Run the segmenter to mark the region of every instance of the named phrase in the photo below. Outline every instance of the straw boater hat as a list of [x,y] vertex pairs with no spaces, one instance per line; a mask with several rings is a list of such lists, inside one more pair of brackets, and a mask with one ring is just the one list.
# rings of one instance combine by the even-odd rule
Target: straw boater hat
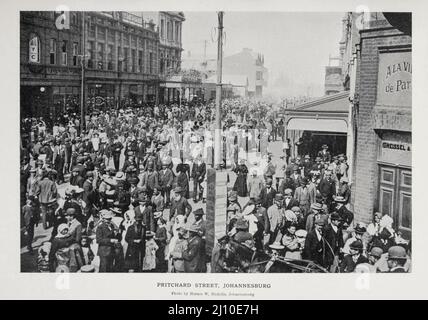
[[344,197],[340,196],[333,196],[333,200],[338,203],[342,203],[346,202],[346,199]]
[[318,211],[322,210],[322,205],[318,203],[312,203],[310,207],[312,210],[318,210]]
[[163,216],[163,212],[161,211],[156,211],[158,212],[154,212],[154,218],[157,219],[161,218]]
[[283,250],[285,247],[284,246],[279,243],[281,242],[275,242],[270,245],[268,246],[272,249],[277,250]]
[[388,259],[397,260],[407,260],[407,256],[406,251],[402,246],[393,246],[388,249]]
[[253,213],[254,209],[255,209],[255,205],[254,204],[250,204],[252,205],[248,205],[243,211],[242,214],[243,216],[248,215],[252,213]]

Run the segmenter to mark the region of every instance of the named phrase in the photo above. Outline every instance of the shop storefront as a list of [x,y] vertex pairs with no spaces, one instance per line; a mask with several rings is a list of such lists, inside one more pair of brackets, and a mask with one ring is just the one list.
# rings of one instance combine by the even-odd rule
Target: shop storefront
[[323,144],[327,145],[332,155],[342,154],[347,154],[347,148],[352,147],[353,143],[348,137],[349,127],[348,121],[349,99],[349,92],[342,92],[337,94],[331,95],[315,100],[308,102],[285,111],[285,122],[286,138],[291,140],[291,157],[302,156],[308,154],[314,159],[316,155],[321,149]]
[[383,20],[375,24],[371,28],[361,31],[361,51],[359,59],[359,76],[357,80],[359,91],[359,97],[354,170],[353,174],[355,183],[352,187],[352,205],[356,220],[368,223],[372,221],[374,212],[378,211],[392,217],[395,230],[401,232],[406,239],[411,239],[412,221],[412,93],[412,64],[411,37],[392,27]]

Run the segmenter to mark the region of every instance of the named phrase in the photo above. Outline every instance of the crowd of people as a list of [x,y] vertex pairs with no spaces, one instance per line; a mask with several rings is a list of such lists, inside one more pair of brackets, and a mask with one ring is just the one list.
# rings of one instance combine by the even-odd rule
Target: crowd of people
[[308,260],[314,262],[329,272],[408,272],[410,267],[411,244],[402,237],[401,233],[394,230],[392,217],[376,212],[372,223],[368,224],[354,220],[354,215],[350,210],[351,190],[349,186],[347,157],[343,154],[332,156],[328,150],[328,145],[323,145],[313,162],[309,155],[287,159],[287,148],[277,161],[272,162],[272,154],[267,154],[267,163],[261,172],[257,163],[253,163],[248,167],[245,159],[241,159],[239,165],[235,168],[236,180],[228,193],[227,224],[228,235],[235,241],[256,251],[277,255],[287,259]]

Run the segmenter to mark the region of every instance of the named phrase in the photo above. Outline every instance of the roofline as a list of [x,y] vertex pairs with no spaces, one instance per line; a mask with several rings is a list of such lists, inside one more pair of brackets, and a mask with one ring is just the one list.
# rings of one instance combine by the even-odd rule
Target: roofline
[[348,91],[344,91],[336,94],[329,95],[307,102],[304,103],[293,108],[287,109],[290,111],[304,111],[301,109],[306,109],[320,104],[321,103],[327,103],[333,101],[342,99],[346,97],[349,97],[350,92]]

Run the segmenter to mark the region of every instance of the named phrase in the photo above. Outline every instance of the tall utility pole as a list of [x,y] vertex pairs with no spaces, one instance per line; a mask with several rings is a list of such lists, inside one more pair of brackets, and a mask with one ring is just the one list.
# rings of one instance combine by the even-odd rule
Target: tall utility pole
[[80,111],[81,115],[80,124],[80,129],[81,135],[84,130],[85,124],[84,126],[85,118],[85,110],[84,103],[85,105],[84,92],[84,87],[85,65],[85,40],[86,42],[85,35],[85,13],[86,12],[82,11],[82,43],[81,74],[81,90],[80,105],[81,109]]
[[221,131],[221,111],[222,89],[222,73],[223,39],[223,18],[224,12],[220,11],[218,14],[218,42],[217,65],[217,73],[216,96],[216,107],[215,138],[214,166],[218,169],[220,167],[222,154],[221,149],[222,140]]

